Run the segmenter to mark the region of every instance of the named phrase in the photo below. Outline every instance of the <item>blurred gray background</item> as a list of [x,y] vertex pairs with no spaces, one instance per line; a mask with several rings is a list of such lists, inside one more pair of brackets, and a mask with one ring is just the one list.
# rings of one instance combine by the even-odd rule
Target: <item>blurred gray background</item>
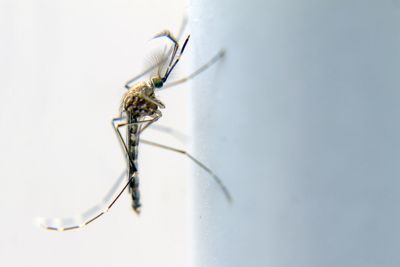
[[216,72],[211,71],[193,82],[194,130],[197,155],[208,160],[224,179],[233,193],[235,203],[228,209],[216,188],[196,178],[195,205],[193,213],[194,266],[272,266],[276,267],[345,266],[400,266],[399,250],[400,246],[400,129],[398,121],[400,114],[400,1],[231,1],[193,0],[190,12],[192,32],[202,33],[195,46],[195,65],[201,62],[204,53],[211,54],[215,46],[227,48],[227,57]]

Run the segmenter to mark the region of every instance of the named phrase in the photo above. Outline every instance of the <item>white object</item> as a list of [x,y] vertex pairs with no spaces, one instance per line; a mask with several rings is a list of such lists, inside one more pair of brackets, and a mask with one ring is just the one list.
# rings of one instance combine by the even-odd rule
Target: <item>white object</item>
[[229,1],[191,0],[190,7],[191,31],[195,41],[193,68],[201,64],[207,56],[222,48],[226,49],[227,55],[223,62],[197,79],[193,81],[192,98],[194,125],[195,154],[206,162],[220,176],[232,193],[234,200],[233,206],[228,205],[216,186],[202,173],[196,171],[193,188],[195,197],[192,214],[193,232],[190,249],[193,253],[192,266],[199,267],[245,266],[249,267],[270,266],[323,267],[346,266],[399,266],[400,176],[400,128],[398,122],[400,111],[400,27],[400,11],[398,1],[306,1]]

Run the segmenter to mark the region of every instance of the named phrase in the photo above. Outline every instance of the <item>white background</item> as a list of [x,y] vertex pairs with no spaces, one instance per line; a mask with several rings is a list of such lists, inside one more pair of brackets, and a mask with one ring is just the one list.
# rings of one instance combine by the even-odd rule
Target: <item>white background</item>
[[[150,147],[140,146],[140,164],[143,212],[139,217],[131,210],[130,197],[126,192],[109,213],[96,222],[81,230],[62,233],[46,231],[34,226],[33,218],[37,216],[60,217],[76,215],[98,203],[124,169],[125,161],[111,124],[111,119],[118,115],[120,101],[124,92],[123,83],[141,71],[146,60],[145,51],[152,36],[167,28],[177,33],[185,14],[185,3],[180,1],[13,1],[1,0],[0,5],[0,124],[2,128],[0,139],[0,266],[161,266],[186,266],[187,218],[187,182],[190,177],[186,159],[180,155]],[[181,148],[188,148],[190,141],[187,131],[187,97],[188,85],[160,92],[160,97],[167,107],[159,124],[169,126],[184,133],[187,138],[177,139],[156,131],[147,134],[148,139],[154,140]],[[190,61],[191,48],[188,44],[186,60],[182,60],[183,65]],[[182,67],[177,77],[185,74]]]

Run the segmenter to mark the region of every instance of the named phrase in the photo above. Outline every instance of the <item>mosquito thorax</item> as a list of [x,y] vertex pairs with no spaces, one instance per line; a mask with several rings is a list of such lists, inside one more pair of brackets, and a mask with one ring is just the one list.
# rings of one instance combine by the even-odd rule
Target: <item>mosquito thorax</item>
[[157,76],[156,77],[152,77],[151,80],[152,83],[155,88],[161,88],[163,85],[163,81],[161,77]]

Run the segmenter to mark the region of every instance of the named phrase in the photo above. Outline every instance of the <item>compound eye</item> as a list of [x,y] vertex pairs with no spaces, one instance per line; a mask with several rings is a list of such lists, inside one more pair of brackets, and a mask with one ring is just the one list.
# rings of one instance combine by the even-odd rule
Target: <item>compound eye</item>
[[161,78],[155,77],[157,78],[152,78],[152,81],[155,87],[157,88],[161,88],[163,86],[163,82]]

